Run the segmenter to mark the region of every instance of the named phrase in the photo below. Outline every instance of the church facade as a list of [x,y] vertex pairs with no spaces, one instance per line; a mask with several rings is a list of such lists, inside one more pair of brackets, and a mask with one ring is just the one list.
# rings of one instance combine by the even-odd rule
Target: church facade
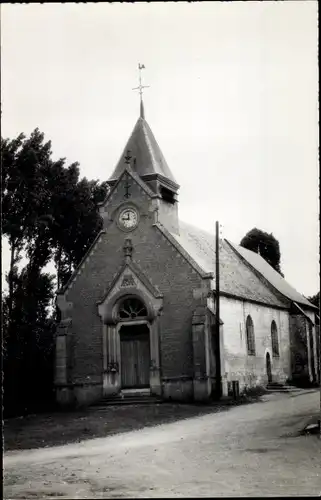
[[146,120],[141,105],[141,113],[120,159],[109,180],[110,192],[100,207],[103,229],[64,288],[58,292],[57,303],[62,315],[56,336],[56,396],[59,403],[84,405],[130,391],[144,391],[165,400],[207,401],[214,397],[219,387],[227,395],[233,383],[237,383],[241,391],[248,387],[289,380],[314,382],[318,380],[318,342],[315,326],[316,308],[293,288],[257,254],[240,247],[225,239],[220,241],[220,334],[218,339],[215,331],[215,243],[212,235],[179,220],[177,198],[179,187]]

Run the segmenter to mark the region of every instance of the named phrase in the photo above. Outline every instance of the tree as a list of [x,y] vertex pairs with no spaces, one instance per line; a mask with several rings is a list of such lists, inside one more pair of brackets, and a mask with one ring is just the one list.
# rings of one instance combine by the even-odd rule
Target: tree
[[19,262],[24,251],[35,267],[43,268],[52,258],[55,264],[58,288],[64,284],[93,241],[101,226],[102,222],[97,210],[97,203],[106,197],[108,190],[107,182],[89,181],[85,178],[79,179],[79,167],[77,161],[66,167],[64,157],[56,161],[52,161],[51,141],[45,142],[43,134],[36,128],[28,139],[21,133],[15,140],[1,139],[1,146],[3,235],[7,236],[10,248],[11,256],[8,278],[9,296],[8,300],[9,318],[11,314],[11,306],[14,289],[13,269]]
[[308,300],[314,305],[319,308],[320,306],[320,291],[315,294],[315,295],[308,297]]
[[36,128],[28,139],[21,133],[15,140],[1,139],[2,206],[3,235],[7,237],[11,254],[9,271],[7,277],[9,291],[8,296],[8,313],[10,319],[12,311],[12,304],[15,284],[14,277],[14,270],[21,259],[24,250],[35,267],[42,268],[48,263],[51,257],[50,234],[48,227],[52,219],[50,194],[48,190],[46,173],[53,163],[51,159],[51,141],[44,143],[44,135]]
[[241,239],[240,246],[241,246],[261,255],[281,276],[284,276],[282,272],[281,273],[280,262],[281,255],[280,252],[279,243],[273,235],[272,233],[268,233],[261,230],[257,228],[253,228]]
[[[54,293],[53,276],[35,269],[28,265],[19,273],[15,272],[15,284],[10,321],[10,329],[4,327],[3,338],[4,397],[4,404],[6,416],[19,413],[34,406],[36,400],[44,402],[50,400],[53,376],[53,343],[54,323],[49,309]],[[7,318],[7,309],[6,297],[3,301],[4,318]],[[4,326],[8,326],[6,321]]]
[[[55,315],[50,307],[54,298],[55,286],[62,287],[93,241],[102,224],[97,208],[97,203],[105,198],[108,190],[107,184],[80,178],[78,162],[65,167],[65,158],[53,161],[50,141],[45,142],[43,133],[36,129],[27,139],[23,133],[13,140],[1,138],[2,196],[2,211],[3,233],[8,239],[11,256],[9,270],[6,276],[8,284],[8,292],[2,295],[3,321],[3,351],[5,396],[10,409],[15,411],[44,397],[52,385],[53,352],[55,323]],[[42,271],[51,259],[56,265],[56,278]],[[27,263],[21,271],[18,266],[22,256],[27,257]],[[12,409],[17,403],[20,408]]]
[[104,199],[108,190],[108,186],[106,182],[100,184],[98,181],[89,181],[85,178],[78,180],[78,176],[67,183],[64,190],[60,190],[57,194],[57,199],[54,205],[56,210],[54,215],[55,225],[55,250],[54,257],[57,270],[57,275],[58,289],[62,286],[70,276],[72,272],[79,263],[92,243],[102,226],[102,220],[99,216],[97,210],[98,202]]

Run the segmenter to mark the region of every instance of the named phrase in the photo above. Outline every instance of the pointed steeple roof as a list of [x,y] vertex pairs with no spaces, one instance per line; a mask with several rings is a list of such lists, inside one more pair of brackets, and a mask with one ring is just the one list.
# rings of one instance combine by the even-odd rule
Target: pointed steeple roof
[[173,175],[155,138],[152,131],[144,117],[144,111],[143,102],[141,102],[140,115],[130,137],[118,162],[112,174],[109,179],[109,183],[115,181],[120,177],[126,166],[124,158],[130,150],[130,155],[133,159],[131,165],[134,171],[141,177],[153,175],[157,175],[167,179],[178,187],[178,185]]

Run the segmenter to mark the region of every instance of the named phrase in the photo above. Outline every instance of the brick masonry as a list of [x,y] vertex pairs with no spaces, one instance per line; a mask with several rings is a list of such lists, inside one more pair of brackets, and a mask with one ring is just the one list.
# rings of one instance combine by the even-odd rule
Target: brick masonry
[[[190,396],[193,371],[192,315],[194,310],[201,300],[195,297],[193,291],[202,288],[202,278],[168,241],[155,225],[154,201],[132,180],[131,187],[130,201],[124,200],[125,180],[122,180],[113,192],[105,207],[104,220],[104,232],[72,283],[68,286],[65,295],[65,300],[73,306],[67,313],[72,320],[72,334],[70,340],[70,356],[72,361],[68,377],[76,387],[77,399],[81,399],[79,387],[86,387],[82,392],[88,392],[89,384],[96,385],[102,382],[103,365],[102,342],[103,325],[97,309],[97,302],[101,300],[124,262],[123,246],[126,238],[131,237],[133,249],[133,260],[163,295],[163,309],[160,319],[161,372],[167,387],[164,392],[170,394],[170,385],[177,396],[177,392]],[[140,218],[138,227],[130,233],[124,232],[117,226],[117,216],[119,208],[130,204],[139,208]],[[95,394],[100,391],[95,387]],[[82,399],[88,400],[85,394]]]

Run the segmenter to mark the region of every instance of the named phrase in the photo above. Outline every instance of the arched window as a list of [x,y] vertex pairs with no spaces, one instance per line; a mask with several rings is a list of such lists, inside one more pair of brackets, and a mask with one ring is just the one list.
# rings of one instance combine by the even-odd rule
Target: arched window
[[275,321],[273,320],[271,324],[271,333],[272,349],[272,353],[273,357],[279,357],[279,347],[278,336],[277,327]]
[[138,299],[134,297],[128,297],[122,301],[120,305],[118,312],[118,316],[120,320],[132,320],[140,318],[143,318],[147,316],[147,310],[144,304]]
[[248,316],[246,320],[246,331],[247,349],[248,355],[255,355],[255,344],[254,329],[253,322],[251,316]]

